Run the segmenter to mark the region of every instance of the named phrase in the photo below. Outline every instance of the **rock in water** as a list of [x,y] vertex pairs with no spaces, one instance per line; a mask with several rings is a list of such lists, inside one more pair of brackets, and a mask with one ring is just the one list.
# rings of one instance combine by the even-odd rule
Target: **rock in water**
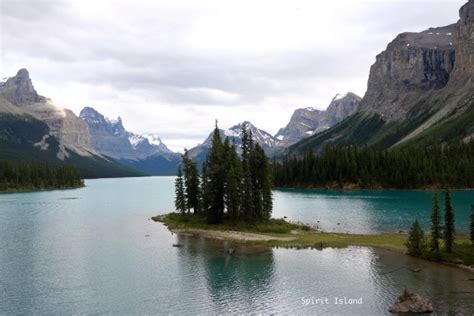
[[431,302],[427,299],[422,297],[417,294],[411,293],[405,290],[402,295],[398,297],[397,301],[389,308],[389,312],[397,314],[404,313],[429,313],[433,312],[433,307]]

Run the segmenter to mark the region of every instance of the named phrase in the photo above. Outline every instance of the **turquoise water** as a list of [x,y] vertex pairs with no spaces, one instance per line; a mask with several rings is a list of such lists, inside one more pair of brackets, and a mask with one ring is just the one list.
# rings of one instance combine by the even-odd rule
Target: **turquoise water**
[[[358,233],[368,233],[408,231],[412,222],[418,218],[424,228],[429,230],[432,202],[432,192],[428,191],[338,191],[316,190],[276,190],[274,194],[274,216],[285,216],[294,221],[299,221],[316,226],[325,231],[349,232]],[[452,191],[452,204],[455,211],[457,232],[467,234],[469,230],[470,205],[474,203],[474,191],[470,190]],[[441,211],[444,212],[444,191],[438,192]]]
[[[433,300],[439,313],[454,312],[470,313],[474,310],[474,282],[466,280],[473,275],[460,270],[364,247],[351,247],[344,249],[304,250],[237,248],[235,255],[227,255],[226,248],[237,246],[227,243],[171,234],[163,225],[149,220],[150,216],[170,211],[173,206],[173,178],[169,177],[88,180],[84,189],[0,195],[0,314],[145,314],[168,313],[180,314],[247,313],[375,315],[387,314],[387,308],[405,287],[421,293]],[[430,195],[423,192],[345,193],[278,191],[275,195],[275,216],[315,223],[319,220],[321,228],[367,232],[398,230],[397,223],[408,224],[407,214],[393,214],[389,221],[381,220],[378,211],[390,216],[391,209],[416,210],[410,203],[410,199],[428,207]],[[464,214],[461,210],[472,196],[472,192],[454,192],[454,201],[459,223]],[[362,300],[360,305],[334,304],[334,297]],[[328,304],[303,304],[307,302],[317,302],[317,298],[328,298]],[[179,249],[171,246],[178,242],[184,246]],[[413,272],[413,268],[421,268],[421,272]]]

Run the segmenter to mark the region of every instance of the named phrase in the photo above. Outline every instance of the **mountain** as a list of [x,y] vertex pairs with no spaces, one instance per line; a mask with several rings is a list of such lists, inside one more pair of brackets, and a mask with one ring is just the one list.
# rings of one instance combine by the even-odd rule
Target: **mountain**
[[80,118],[87,124],[91,137],[91,144],[94,149],[101,154],[115,159],[122,164],[152,175],[166,175],[175,174],[180,160],[180,155],[171,151],[161,140],[158,136],[150,134],[142,135],[135,134],[126,130],[120,117],[115,120],[108,119],[91,107],[85,107],[80,113]]
[[417,144],[443,143],[457,141],[471,141],[474,136],[474,47],[471,42],[474,37],[474,0],[471,0],[460,9],[460,19],[457,23],[442,27],[433,28],[417,33],[412,32],[399,34],[376,59],[370,70],[367,90],[356,113],[333,127],[290,146],[286,152],[300,154],[307,149],[319,149],[326,144],[355,145],[365,144],[379,148]]
[[350,92],[344,95],[336,95],[331,102],[325,111],[318,110],[313,108],[302,108],[295,111],[286,127],[279,130],[275,137],[280,140],[282,146],[286,147],[299,141],[305,138],[325,130],[333,126],[357,111],[361,98],[353,93]]
[[0,159],[6,159],[14,161],[35,159],[53,165],[71,164],[76,166],[84,177],[88,178],[99,177],[124,176],[135,176],[143,174],[121,165],[112,160],[97,153],[90,145],[90,139],[87,125],[70,110],[57,106],[49,99],[38,94],[34,87],[26,69],[21,69],[15,76],[8,79],[0,84]]
[[[265,152],[266,154],[270,156],[274,154],[281,148],[280,141],[267,132],[257,128],[251,122],[245,121],[235,125],[226,130],[219,129],[219,130],[222,141],[227,137],[231,143],[235,144],[237,148],[237,151],[240,155],[242,141],[240,135],[242,127],[245,126],[247,130],[251,131],[254,142],[259,144]],[[200,165],[204,162],[211,147],[213,133],[212,131],[203,143],[189,150],[188,153],[189,157],[194,160]]]

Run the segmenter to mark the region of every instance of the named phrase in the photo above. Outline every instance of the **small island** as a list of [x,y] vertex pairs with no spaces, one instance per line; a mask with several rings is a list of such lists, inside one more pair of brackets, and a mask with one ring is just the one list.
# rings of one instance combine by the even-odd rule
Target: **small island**
[[[154,221],[163,223],[170,231],[179,234],[198,236],[211,239],[227,240],[232,242],[285,248],[306,249],[322,249],[327,247],[336,248],[342,248],[350,246],[359,246],[374,247],[398,252],[402,254],[407,254],[407,240],[410,234],[400,233],[366,234],[357,234],[326,232],[317,231],[304,224],[291,223],[283,219],[271,219],[266,222],[255,225],[250,225],[243,223],[233,224],[229,223],[213,224],[207,224],[205,216],[183,215],[175,213],[151,217]],[[460,267],[474,272],[474,249],[467,235],[456,235],[454,250],[451,254],[445,254],[436,260],[443,263],[455,264]],[[435,258],[426,257],[426,259],[435,260]]]
[[174,233],[201,236],[207,238],[229,240],[234,242],[291,248],[314,248],[358,246],[377,247],[429,260],[457,265],[473,272],[474,258],[474,205],[471,210],[471,235],[456,235],[454,212],[451,202],[450,190],[446,190],[444,198],[444,224],[441,215],[437,193],[433,193],[433,204],[430,236],[426,236],[420,226],[418,220],[414,221],[409,233],[360,234],[321,232],[301,223],[291,223],[283,219],[272,218],[272,186],[270,165],[262,149],[252,141],[252,134],[244,126],[241,131],[242,147],[241,158],[238,157],[235,145],[231,145],[228,138],[222,142],[216,122],[211,149],[199,176],[197,164],[188,157],[186,151],[182,157],[182,165],[185,173],[179,168],[175,184],[175,207],[178,212],[153,217],[153,221],[162,222]]

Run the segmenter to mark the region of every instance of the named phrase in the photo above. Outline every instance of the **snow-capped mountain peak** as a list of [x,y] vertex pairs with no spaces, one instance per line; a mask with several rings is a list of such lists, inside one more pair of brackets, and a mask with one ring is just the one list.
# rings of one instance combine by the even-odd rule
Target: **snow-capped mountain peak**
[[161,139],[161,138],[154,134],[150,134],[150,133],[148,134],[143,134],[142,136],[148,140],[150,144],[159,146],[160,145],[164,144],[163,143]]

